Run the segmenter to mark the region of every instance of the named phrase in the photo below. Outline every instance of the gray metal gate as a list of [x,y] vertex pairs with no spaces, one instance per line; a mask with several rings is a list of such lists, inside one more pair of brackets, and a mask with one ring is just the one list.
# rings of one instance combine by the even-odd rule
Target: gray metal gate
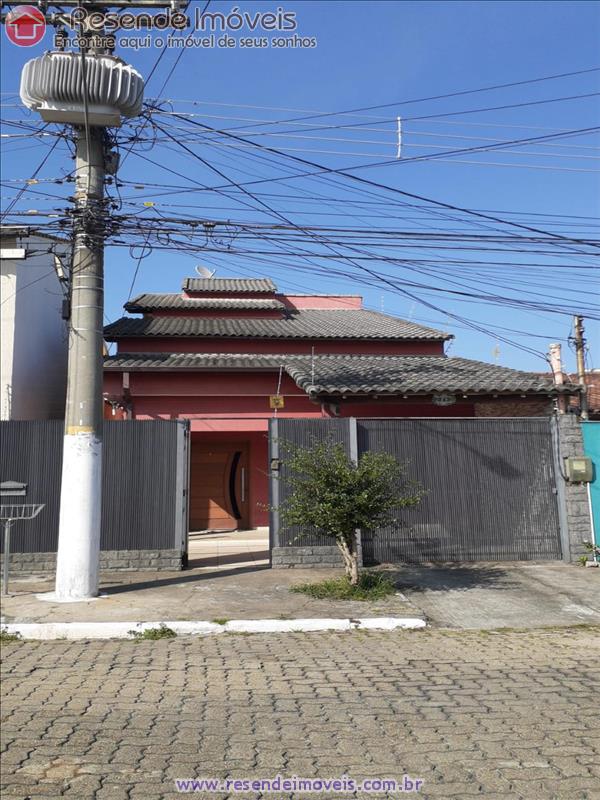
[[[105,421],[103,438],[101,551],[152,551],[179,550],[183,555],[187,548],[187,469],[188,423],[183,421]],[[1,421],[0,426],[0,479],[20,481],[28,484],[28,501],[45,503],[45,511],[25,526],[15,526],[12,548],[15,553],[54,553],[57,549],[64,422],[58,420],[46,421]]]
[[[359,454],[368,450],[389,452],[407,466],[408,474],[428,491],[418,508],[402,510],[400,526],[362,533],[363,563],[403,562],[561,559],[561,550],[552,435],[550,418],[464,419],[439,419],[385,419],[335,420],[336,439],[342,433],[350,453],[355,437]],[[321,420],[318,427],[311,421],[290,421],[281,419],[277,422],[279,440],[301,445],[327,436],[327,425]],[[297,539],[297,531],[278,530],[278,546],[332,543],[320,537]],[[284,464],[278,487],[283,501],[287,493]]]

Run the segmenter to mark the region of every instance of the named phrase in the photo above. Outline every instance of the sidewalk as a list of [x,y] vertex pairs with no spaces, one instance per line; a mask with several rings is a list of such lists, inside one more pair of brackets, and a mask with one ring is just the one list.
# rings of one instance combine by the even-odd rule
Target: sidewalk
[[269,569],[268,538],[266,529],[229,533],[192,534],[190,541],[188,570],[171,572],[115,572],[102,574],[99,600],[67,604],[45,601],[37,596],[53,591],[53,577],[13,576],[10,581],[11,596],[2,600],[2,623],[124,622],[201,621],[258,620],[344,620],[394,618],[426,620],[430,626],[457,629],[534,628],[538,627],[600,624],[600,569],[587,569],[558,562],[492,563],[428,565],[398,565],[390,569],[397,582],[398,594],[376,602],[319,600],[289,591],[291,586],[341,575],[341,569]]
[[11,596],[2,600],[2,622],[50,622],[192,620],[237,619],[283,619],[381,617],[424,617],[403,595],[398,594],[375,603],[348,601],[317,600],[302,594],[291,593],[288,588],[295,584],[316,581],[341,574],[340,570],[270,570],[267,564],[215,569],[191,569],[183,572],[137,573],[122,573],[103,576],[101,583],[101,598],[93,601],[64,604],[42,601],[35,596],[53,590],[52,579],[40,580],[14,579],[11,584]]

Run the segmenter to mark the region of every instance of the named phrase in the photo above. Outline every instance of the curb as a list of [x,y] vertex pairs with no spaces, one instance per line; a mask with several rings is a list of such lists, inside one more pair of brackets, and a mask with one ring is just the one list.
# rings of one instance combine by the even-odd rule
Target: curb
[[375,618],[332,619],[301,619],[283,620],[273,619],[251,620],[230,620],[223,624],[206,621],[96,622],[18,623],[2,623],[2,630],[10,634],[17,634],[25,640],[47,640],[132,639],[130,632],[134,630],[139,632],[164,625],[172,629],[179,636],[202,636],[226,633],[275,633],[325,631],[417,629],[426,627],[426,622],[418,618],[379,617]]

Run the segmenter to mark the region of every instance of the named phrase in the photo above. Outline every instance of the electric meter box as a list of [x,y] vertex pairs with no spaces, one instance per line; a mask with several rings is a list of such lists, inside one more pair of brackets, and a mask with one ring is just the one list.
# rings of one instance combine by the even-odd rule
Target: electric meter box
[[591,482],[593,479],[593,464],[591,458],[583,456],[579,457],[565,457],[565,469],[568,480],[572,482]]

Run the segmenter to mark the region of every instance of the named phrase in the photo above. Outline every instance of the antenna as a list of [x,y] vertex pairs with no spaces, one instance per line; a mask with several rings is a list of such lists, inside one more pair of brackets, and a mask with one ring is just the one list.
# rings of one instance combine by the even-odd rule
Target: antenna
[[198,264],[195,268],[196,273],[202,278],[209,279],[213,277],[216,271],[217,270],[210,270],[206,267],[199,265]]

